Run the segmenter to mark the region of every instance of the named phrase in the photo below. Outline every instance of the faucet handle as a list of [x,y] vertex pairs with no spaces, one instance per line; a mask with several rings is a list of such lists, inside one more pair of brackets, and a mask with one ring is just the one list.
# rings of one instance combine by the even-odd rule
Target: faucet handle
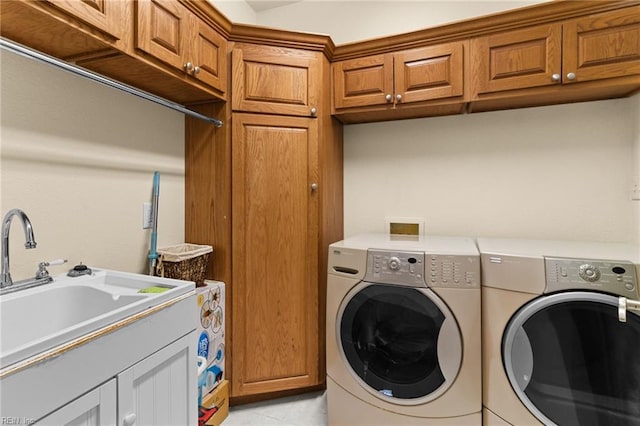
[[36,273],[36,278],[44,278],[49,276],[49,273],[45,267],[59,265],[63,264],[67,262],[67,259],[56,259],[46,262],[41,262],[40,261],[38,270]]

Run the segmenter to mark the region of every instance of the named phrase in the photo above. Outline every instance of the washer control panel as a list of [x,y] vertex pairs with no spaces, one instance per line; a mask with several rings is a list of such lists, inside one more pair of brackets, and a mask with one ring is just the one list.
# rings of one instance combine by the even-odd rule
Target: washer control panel
[[367,272],[364,279],[366,281],[384,284],[394,284],[421,287],[425,287],[424,272],[425,255],[421,252],[396,252],[377,250],[368,250]]
[[632,262],[603,260],[545,257],[546,283],[546,292],[550,292],[562,290],[588,289],[606,292],[632,298],[638,298],[639,293],[635,266]]
[[364,279],[369,282],[426,287],[480,288],[480,257],[453,255],[427,254],[420,252],[394,252],[378,250],[368,250],[367,272]]
[[474,256],[431,254],[427,253],[426,258],[426,279],[428,286],[433,287],[475,288],[480,288],[480,257]]

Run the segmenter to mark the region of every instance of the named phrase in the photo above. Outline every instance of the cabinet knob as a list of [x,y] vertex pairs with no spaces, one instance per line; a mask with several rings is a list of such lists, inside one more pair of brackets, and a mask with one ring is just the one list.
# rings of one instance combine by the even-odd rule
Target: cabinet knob
[[387,102],[391,102],[392,100],[392,96],[391,94],[387,94],[385,97],[385,98]]
[[561,75],[558,73],[556,73],[551,76],[551,77],[554,82],[559,82],[561,78]]
[[123,422],[124,426],[129,426],[134,424],[136,420],[137,417],[135,413],[130,413],[123,418]]
[[401,94],[397,94],[396,97],[397,102],[400,102],[402,100],[402,96]]
[[183,66],[186,71],[189,72],[193,69],[193,64],[190,62],[188,62],[183,65],[185,66]]
[[197,66],[196,65],[193,69],[193,74],[196,75],[200,72],[200,68]]
[[576,78],[576,74],[572,72],[568,72],[566,76],[568,80],[572,81],[573,80]]
[[316,191],[318,188],[318,184],[316,183],[312,183],[311,185],[311,189],[312,191]]
[[312,107],[310,111],[310,113],[312,116],[316,116],[317,113],[317,109],[314,107]]

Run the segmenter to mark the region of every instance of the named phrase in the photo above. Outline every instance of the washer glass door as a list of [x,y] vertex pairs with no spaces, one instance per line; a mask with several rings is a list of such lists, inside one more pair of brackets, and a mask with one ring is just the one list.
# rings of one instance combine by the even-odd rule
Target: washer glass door
[[[426,397],[432,399],[438,396],[450,385],[458,371],[461,359],[461,347],[459,330],[453,316],[444,303],[429,289],[365,283],[348,295],[339,316],[339,335],[343,353],[351,368],[369,392],[383,399],[424,401]],[[449,353],[443,361],[443,347],[448,347]]]
[[503,358],[505,369],[512,386],[522,401],[539,420],[546,424],[591,426],[589,425],[640,425],[640,317],[628,312],[626,323],[618,320],[618,298],[606,294],[587,292],[567,292],[543,296],[527,304],[514,315],[508,325],[503,338]]

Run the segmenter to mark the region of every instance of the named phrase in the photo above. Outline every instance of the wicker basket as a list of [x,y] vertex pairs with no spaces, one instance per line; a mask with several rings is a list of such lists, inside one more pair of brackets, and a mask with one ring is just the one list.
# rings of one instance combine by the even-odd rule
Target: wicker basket
[[158,275],[164,277],[190,281],[194,281],[198,287],[203,286],[210,255],[213,250],[212,246],[185,243],[158,249],[159,259],[157,270]]

